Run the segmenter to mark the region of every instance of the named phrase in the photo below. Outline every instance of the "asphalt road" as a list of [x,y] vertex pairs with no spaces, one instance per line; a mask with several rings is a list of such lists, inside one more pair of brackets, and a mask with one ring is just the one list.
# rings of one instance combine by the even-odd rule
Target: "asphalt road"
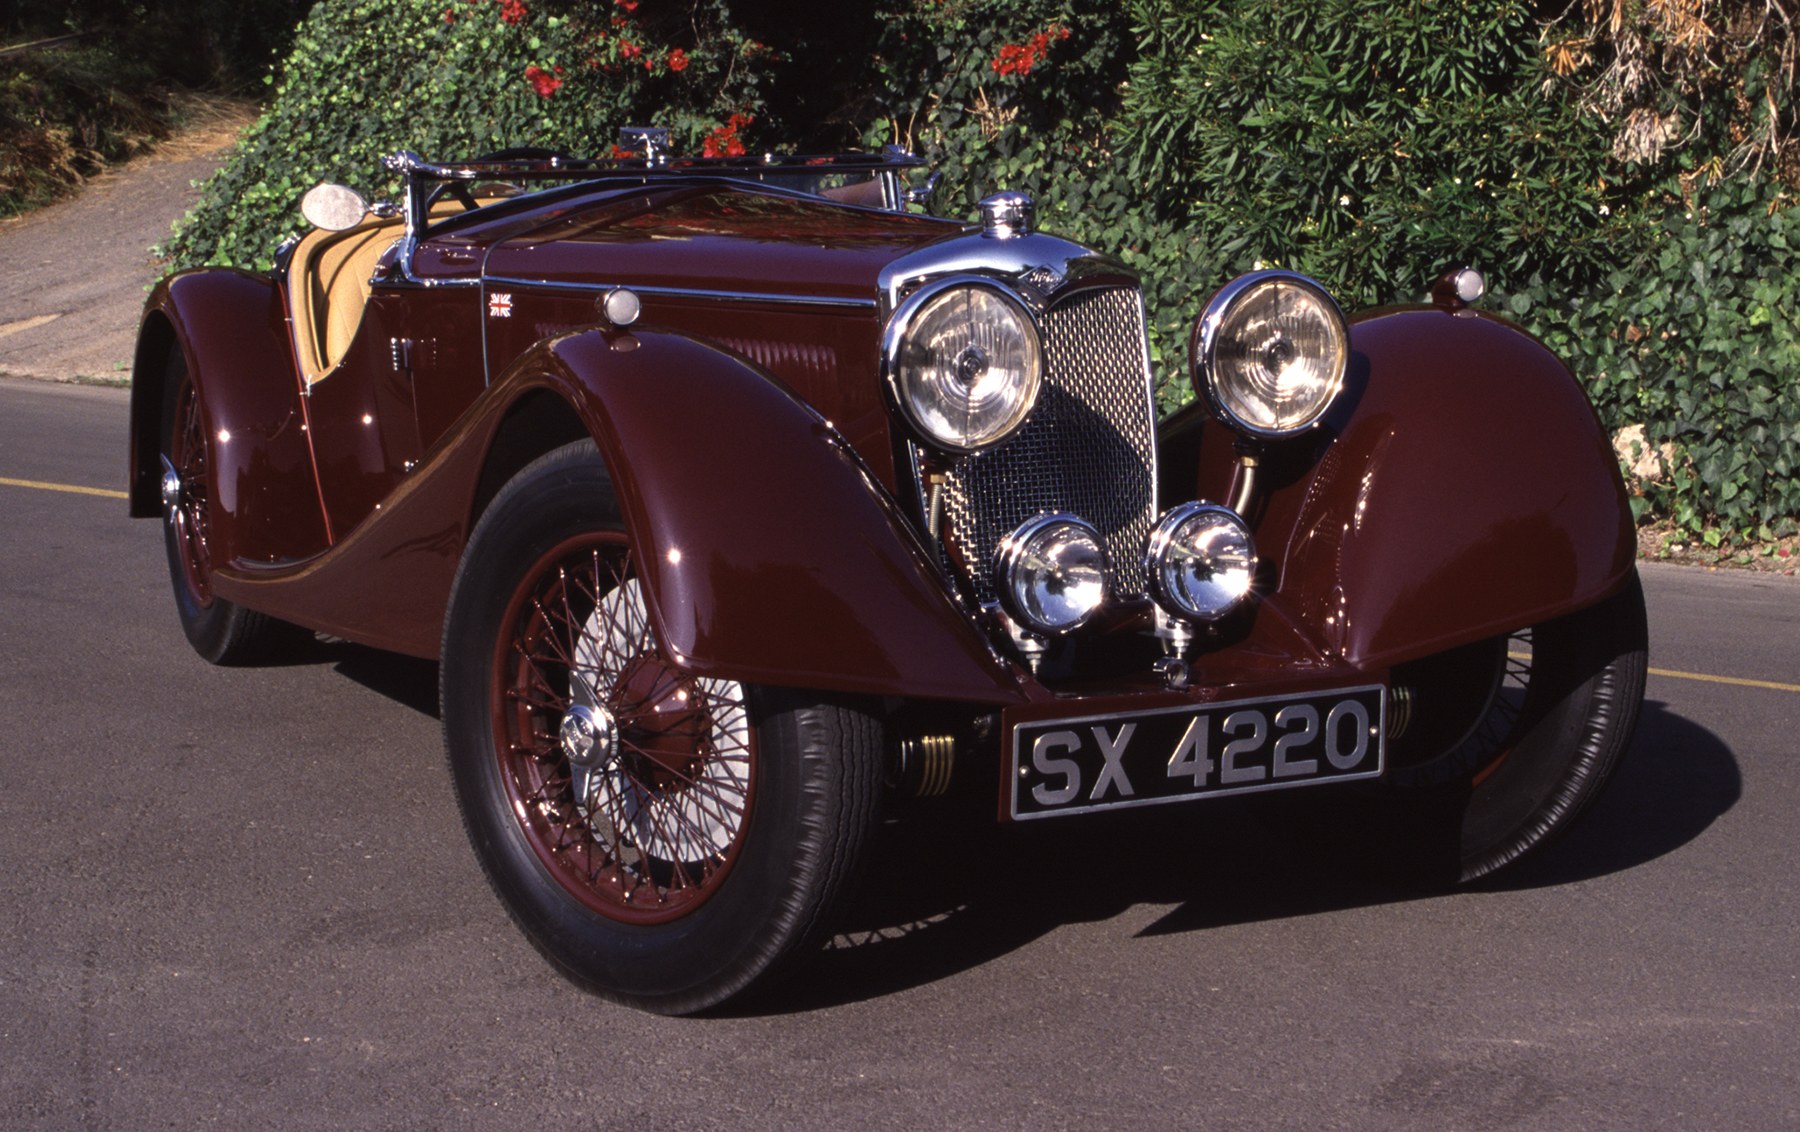
[[[726,1017],[669,1021],[613,1007],[570,987],[513,930],[466,847],[440,754],[432,666],[337,644],[275,669],[213,670],[191,655],[174,621],[157,525],[126,520],[120,499],[0,482],[0,720],[0,1123],[10,1127],[444,1128],[1073,1127],[1535,1128],[1800,1127],[1800,738],[1800,584],[1776,577],[1646,568],[1655,667],[1650,697],[1634,748],[1606,798],[1573,837],[1501,886],[1421,897],[1381,876],[1354,844],[1322,843],[1272,816],[1213,802],[1139,832],[1117,824],[999,833],[923,821],[891,832],[844,938],[778,999]],[[124,393],[0,380],[0,479],[119,489],[123,476]],[[1787,689],[1693,678],[1759,679]]]

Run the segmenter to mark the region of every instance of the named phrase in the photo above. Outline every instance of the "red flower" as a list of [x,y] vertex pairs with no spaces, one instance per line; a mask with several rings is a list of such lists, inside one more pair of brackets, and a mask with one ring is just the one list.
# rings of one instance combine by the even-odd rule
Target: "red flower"
[[643,48],[635,44],[622,40],[620,42],[619,49],[622,56],[627,59],[632,59],[638,56]]
[[563,81],[550,72],[535,65],[529,65],[525,71],[525,77],[540,97],[549,97],[563,85]]
[[522,0],[500,0],[502,22],[515,26],[523,22],[527,15],[527,10]]
[[1068,39],[1070,32],[1066,27],[1052,27],[1034,34],[1023,44],[1003,44],[997,57],[990,61],[990,68],[1000,75],[1028,75],[1035,65],[1046,59],[1053,36],[1058,41]]
[[615,4],[623,9],[627,12],[634,12],[638,6],[638,0],[615,0]]
[[443,14],[443,22],[447,24],[453,24],[455,20],[454,10],[451,8],[446,8]]
[[667,65],[670,71],[678,73],[686,69],[689,63],[688,57],[683,49],[678,47],[671,50],[667,57]]
[[711,132],[703,141],[703,157],[735,157],[744,155],[747,151],[745,146],[738,136],[738,131],[754,121],[753,117],[734,112],[730,117],[727,123],[713,128]]

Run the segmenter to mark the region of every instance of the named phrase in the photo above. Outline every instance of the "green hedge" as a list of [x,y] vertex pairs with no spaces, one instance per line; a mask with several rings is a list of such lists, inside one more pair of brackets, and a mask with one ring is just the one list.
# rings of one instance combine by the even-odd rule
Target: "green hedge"
[[[756,44],[735,24],[726,0],[554,7],[531,0],[321,0],[282,70],[273,104],[173,242],[177,261],[263,264],[307,186],[330,177],[380,194],[376,158],[401,147],[445,157],[528,143],[605,153],[619,124],[669,124],[688,150],[754,131],[762,144],[806,145],[850,127],[869,147],[896,141],[924,154],[945,176],[934,210],[972,217],[977,199],[1001,186],[1035,193],[1043,226],[1121,256],[1145,274],[1160,402],[1169,409],[1189,398],[1184,342],[1193,316],[1220,283],[1261,263],[1315,274],[1352,306],[1416,300],[1443,267],[1467,261],[1488,272],[1491,302],[1562,353],[1589,389],[1609,429],[1642,424],[1647,445],[1666,454],[1666,475],[1640,486],[1640,504],[1688,525],[1774,531],[1800,512],[1793,447],[1800,441],[1800,366],[1789,275],[1791,197],[1769,177],[1782,161],[1720,177],[1737,142],[1708,123],[1658,165],[1621,163],[1615,132],[1545,60],[1582,31],[1575,14],[1546,32],[1533,5],[1512,0],[1411,5],[1382,0],[1264,0],[1256,5],[1150,0],[893,0],[872,21],[793,40],[795,59]],[[780,108],[831,104],[841,109],[806,122],[779,120]],[[808,50],[863,53],[865,66],[807,57]],[[817,89],[825,74],[855,76],[829,93]],[[562,83],[540,93],[526,68]]]
[[312,9],[274,83],[274,98],[164,249],[178,267],[210,263],[265,267],[282,236],[300,227],[297,203],[310,186],[325,180],[346,182],[373,198],[397,192],[398,183],[381,172],[380,157],[405,148],[433,158],[466,158],[515,146],[548,145],[583,156],[608,153],[621,124],[651,122],[670,127],[683,148],[698,150],[708,136],[732,134],[731,116],[756,117],[762,48],[733,29],[722,2],[701,0],[681,8],[575,3],[555,7],[536,0],[325,0]]
[[[1183,349],[1192,318],[1218,284],[1259,264],[1288,266],[1319,277],[1351,307],[1421,299],[1430,280],[1447,265],[1472,262],[1490,277],[1490,303],[1556,348],[1584,383],[1610,431],[1640,424],[1664,471],[1634,486],[1634,506],[1697,530],[1713,524],[1764,537],[1793,530],[1800,504],[1800,372],[1790,240],[1800,240],[1790,191],[1745,172],[1707,184],[1727,163],[1742,131],[1701,132],[1662,167],[1620,163],[1612,124],[1598,120],[1545,65],[1544,32],[1527,3],[1401,5],[1384,0],[1270,0],[1252,5],[1135,0],[1125,8],[1069,0],[914,3],[888,13],[879,74],[888,117],[872,124],[867,141],[884,141],[896,127],[947,172],[947,211],[967,215],[980,195],[1001,184],[1039,193],[1047,225],[1124,257],[1145,273],[1160,394],[1166,408],[1190,397]],[[997,73],[1006,45],[1030,44],[1045,29],[1069,29],[1025,75]]]
[[1741,182],[1720,184],[1662,208],[1658,225],[1622,252],[1618,265],[1597,285],[1571,295],[1553,283],[1537,279],[1510,299],[1511,313],[1572,364],[1609,425],[1643,424],[1646,443],[1662,457],[1663,474],[1638,485],[1637,509],[1668,516],[1693,531],[1715,524],[1764,538],[1793,533],[1800,508],[1800,313],[1791,264],[1800,240],[1800,215],[1776,186]]

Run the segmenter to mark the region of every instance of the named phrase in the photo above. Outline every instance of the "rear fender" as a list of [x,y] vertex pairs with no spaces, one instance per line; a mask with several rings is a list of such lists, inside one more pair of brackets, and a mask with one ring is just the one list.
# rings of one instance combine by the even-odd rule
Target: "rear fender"
[[209,540],[215,562],[258,566],[302,559],[320,552],[328,543],[287,333],[284,310],[274,283],[267,277],[230,269],[204,269],[175,275],[158,284],[148,299],[135,354],[131,404],[129,513],[140,518],[159,515],[160,458],[169,351],[179,349],[204,407],[212,473]]
[[[1343,397],[1316,435],[1272,446],[1259,472],[1263,489],[1251,516],[1262,556],[1278,565],[1269,597],[1327,653],[1372,670],[1552,619],[1601,600],[1622,586],[1634,564],[1635,535],[1616,457],[1590,404],[1568,369],[1537,341],[1497,317],[1472,311],[1408,308],[1365,313],[1351,322],[1351,364]],[[1164,455],[1199,471],[1196,484],[1173,489],[1219,499],[1230,482],[1232,438],[1222,427],[1192,414],[1172,427]]]
[[659,637],[676,661],[697,674],[761,683],[851,692],[1000,702],[1019,697],[1017,682],[951,598],[920,541],[835,427],[767,376],[732,355],[685,336],[667,332],[608,333],[596,330],[565,336],[537,348],[514,368],[541,372],[582,414],[608,466],[629,529]]

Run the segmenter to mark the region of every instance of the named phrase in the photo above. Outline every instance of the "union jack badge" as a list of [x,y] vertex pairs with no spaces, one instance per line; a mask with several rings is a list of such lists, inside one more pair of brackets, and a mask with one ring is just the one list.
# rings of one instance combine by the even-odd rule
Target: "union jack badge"
[[488,311],[491,318],[510,318],[512,314],[512,297],[510,293],[494,293],[489,296]]

